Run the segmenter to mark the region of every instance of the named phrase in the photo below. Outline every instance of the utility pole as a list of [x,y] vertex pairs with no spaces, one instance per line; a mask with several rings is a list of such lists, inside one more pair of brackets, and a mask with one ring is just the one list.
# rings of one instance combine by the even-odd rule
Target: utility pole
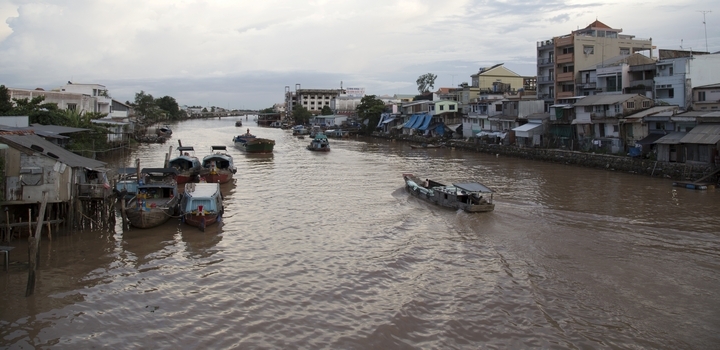
[[703,14],[703,22],[705,34],[706,48],[706,52],[710,53],[709,52],[708,48],[707,35],[706,22],[705,17],[706,13],[709,13],[713,11],[708,10],[705,10],[701,11],[697,11],[700,12]]
[[454,74],[450,74],[452,78],[452,85],[450,86],[454,87],[454,77],[455,75]]

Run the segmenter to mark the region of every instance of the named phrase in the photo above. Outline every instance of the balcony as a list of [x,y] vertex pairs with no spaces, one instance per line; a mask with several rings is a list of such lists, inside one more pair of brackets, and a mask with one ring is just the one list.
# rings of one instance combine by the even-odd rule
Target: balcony
[[538,65],[541,66],[552,65],[554,62],[554,58],[550,57],[551,58],[539,58],[538,61]]
[[586,79],[580,78],[576,80],[576,86],[580,89],[595,89],[597,85],[597,80],[595,79]]
[[559,82],[573,82],[574,80],[574,73],[572,72],[566,72],[564,73],[558,73],[557,76],[556,80]]
[[568,36],[557,38],[555,40],[556,47],[560,47],[572,45],[574,41],[574,36],[572,35],[568,35]]
[[562,54],[557,56],[557,60],[555,61],[559,64],[572,63],[574,62],[574,54],[572,53],[568,53],[566,54]]
[[537,82],[541,84],[554,82],[554,76],[550,75],[551,76],[538,76],[537,78]]
[[558,99],[569,98],[574,96],[574,93],[571,91],[565,91],[561,92],[558,92],[556,98]]

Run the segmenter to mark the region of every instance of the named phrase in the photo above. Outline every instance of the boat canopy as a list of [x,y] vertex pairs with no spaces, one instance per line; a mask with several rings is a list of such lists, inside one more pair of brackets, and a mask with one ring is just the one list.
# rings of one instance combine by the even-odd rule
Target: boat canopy
[[466,183],[454,183],[453,185],[458,188],[465,191],[470,192],[491,193],[495,192],[494,191],[482,184],[473,182],[468,182]]
[[223,145],[221,146],[211,146],[211,147],[213,151],[218,150],[227,150],[227,147]]

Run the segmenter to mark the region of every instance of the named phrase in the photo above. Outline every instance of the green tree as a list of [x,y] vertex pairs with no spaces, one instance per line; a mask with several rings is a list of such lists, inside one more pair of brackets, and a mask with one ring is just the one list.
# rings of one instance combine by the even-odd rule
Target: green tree
[[309,123],[310,118],[312,117],[312,113],[310,112],[304,107],[298,104],[297,104],[293,107],[292,114],[293,118],[296,124],[298,125],[305,124]]
[[375,130],[376,127],[379,122],[381,115],[385,109],[385,103],[374,95],[367,95],[362,97],[361,102],[357,107],[356,111],[361,120],[365,123],[367,120],[366,127],[366,132],[370,133]]
[[428,73],[423,75],[419,76],[416,82],[418,86],[418,91],[422,94],[428,93],[434,86],[435,81],[437,77],[438,76],[431,73]]
[[258,112],[260,113],[274,113],[275,111],[276,110],[272,107],[269,107],[264,109],[260,111]]
[[165,96],[154,101],[157,107],[166,112],[166,114],[170,120],[177,120],[181,119],[181,111],[178,104],[174,98],[169,96]]
[[330,107],[326,105],[322,108],[320,115],[332,115],[334,114]]
[[0,85],[0,115],[5,115],[13,109],[13,105],[11,101],[9,92],[7,88],[3,85]]

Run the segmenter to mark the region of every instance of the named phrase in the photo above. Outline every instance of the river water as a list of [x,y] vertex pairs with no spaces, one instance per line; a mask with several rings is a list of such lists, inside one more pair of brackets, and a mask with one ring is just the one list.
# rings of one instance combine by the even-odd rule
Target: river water
[[[160,167],[170,145],[194,146],[199,157],[209,153],[211,145],[227,145],[238,167],[237,183],[222,185],[226,208],[223,224],[209,227],[204,233],[174,219],[158,229],[115,231],[54,234],[52,240],[43,238],[37,287],[33,297],[24,297],[27,274],[26,240],[15,240],[9,272],[0,271],[0,346],[11,348],[233,348],[372,349],[584,348],[711,349],[720,345],[720,191],[696,191],[672,187],[669,180],[482,154],[456,149],[413,150],[405,143],[376,139],[332,140],[330,153],[313,153],[304,148],[310,139],[299,140],[285,130],[256,127],[251,120],[236,129],[233,117],[220,120],[190,120],[175,125],[171,144],[143,144],[134,152],[111,162],[111,166],[133,166],[133,159],[141,158],[141,166]],[[444,181],[479,180],[495,190],[495,212],[471,214],[432,206],[406,194],[401,176],[405,172]],[[233,147],[232,137],[249,127],[255,135],[277,140],[273,155],[248,155]]]

